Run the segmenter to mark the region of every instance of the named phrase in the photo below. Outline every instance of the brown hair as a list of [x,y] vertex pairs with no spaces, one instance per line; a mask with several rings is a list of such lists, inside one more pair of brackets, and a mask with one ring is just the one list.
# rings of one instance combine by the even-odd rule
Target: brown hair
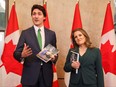
[[72,39],[72,44],[73,42],[74,47],[79,46],[76,42],[74,37],[74,33],[77,31],[79,31],[85,36],[86,40],[85,45],[89,48],[95,48],[92,46],[92,42],[90,41],[90,37],[89,36],[85,30],[81,28],[76,28],[78,29],[73,30],[71,35]]

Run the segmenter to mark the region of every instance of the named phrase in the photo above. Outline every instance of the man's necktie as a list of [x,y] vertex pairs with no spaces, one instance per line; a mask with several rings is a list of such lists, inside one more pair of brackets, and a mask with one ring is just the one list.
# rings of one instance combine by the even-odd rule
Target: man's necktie
[[42,49],[42,39],[40,31],[42,30],[38,29],[38,40],[40,48]]

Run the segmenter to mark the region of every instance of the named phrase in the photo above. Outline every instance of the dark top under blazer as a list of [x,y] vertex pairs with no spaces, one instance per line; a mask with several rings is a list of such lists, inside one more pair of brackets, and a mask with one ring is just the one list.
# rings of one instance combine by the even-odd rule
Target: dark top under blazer
[[[38,79],[41,66],[41,62],[42,62],[38,57],[37,59],[36,54],[41,51],[39,45],[36,34],[35,33],[34,27],[33,26],[28,29],[24,30],[23,30],[19,39],[19,42],[18,43],[15,51],[14,54],[15,59],[19,61],[20,63],[21,61],[21,53],[23,49],[24,45],[25,42],[30,48],[31,48],[33,53],[32,55],[27,57],[28,58],[25,58],[23,66],[23,70],[22,74],[21,83],[25,85],[34,85],[37,81]],[[51,86],[53,80],[53,76],[52,63],[50,60],[48,63],[44,63],[43,61],[43,73],[45,82],[47,86]],[[48,45],[49,44],[50,44],[56,47],[56,36],[55,32],[52,31],[46,28],[44,28],[45,32],[45,45],[44,47]]]
[[77,47],[76,51],[75,49],[70,49],[68,54],[67,57],[66,62],[64,68],[65,71],[67,72],[71,72],[70,81],[69,85],[70,84],[77,84],[79,83],[79,79],[82,77],[84,84],[96,84],[97,86],[98,87],[104,87],[103,71],[102,68],[101,61],[101,57],[100,50],[97,48],[91,48],[93,49],[88,48],[86,52],[83,54],[85,55],[79,56],[79,61],[81,65],[79,69],[78,70],[78,74],[74,73],[76,72],[74,68],[71,67],[70,57],[72,53],[71,50],[75,51],[75,52],[79,53],[79,49]]

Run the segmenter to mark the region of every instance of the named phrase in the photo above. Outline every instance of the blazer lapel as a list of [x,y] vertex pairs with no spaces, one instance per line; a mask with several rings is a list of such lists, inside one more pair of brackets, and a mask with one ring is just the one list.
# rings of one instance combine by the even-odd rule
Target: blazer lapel
[[83,56],[81,56],[81,62],[83,62],[83,66],[84,65],[88,64],[91,60],[91,53],[93,52],[89,52],[90,50],[88,47],[87,49]]

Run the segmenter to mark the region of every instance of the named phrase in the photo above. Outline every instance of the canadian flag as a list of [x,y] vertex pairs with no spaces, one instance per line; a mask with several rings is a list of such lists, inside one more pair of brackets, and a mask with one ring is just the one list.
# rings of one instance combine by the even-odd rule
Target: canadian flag
[[[82,24],[80,12],[79,6],[79,2],[78,2],[75,7],[75,9],[73,21],[72,28],[71,32],[76,29],[78,28],[82,28]],[[71,44],[70,48],[73,48],[73,44]]]
[[[53,83],[52,87],[59,87],[57,75],[56,68],[57,67],[53,64],[52,66],[53,70]],[[47,10],[46,3],[43,5],[46,11],[46,20],[44,21],[44,25],[46,28],[50,28],[48,15]]]
[[0,86],[3,87],[21,87],[20,84],[20,80],[22,72],[22,66],[23,68],[22,64],[21,64],[14,59],[13,54],[14,51],[20,35],[19,30],[18,22],[16,13],[15,9],[15,5],[13,4],[12,6],[10,15],[8,23],[6,30],[4,45],[3,53],[2,54],[1,59],[2,65],[0,67],[0,71],[2,75],[2,77],[0,77],[0,79],[2,79],[0,83]]
[[101,41],[100,48],[102,56],[102,62],[104,73],[105,87],[116,87],[116,38],[114,28],[112,13],[110,3],[110,1],[107,5],[106,13],[105,16],[103,28],[101,37]]
[[46,12],[46,20],[44,21],[44,25],[46,28],[50,28],[49,20],[48,15],[46,3],[47,3],[46,1],[45,4],[42,6],[45,8]]
[[[72,31],[71,32],[76,29],[78,28],[82,28],[82,24],[81,19],[79,7],[79,2],[78,2],[75,7],[74,18],[73,18]],[[69,83],[70,75],[70,73],[65,73],[64,80],[67,87],[68,87]],[[70,48],[73,48],[73,44],[71,42]]]

